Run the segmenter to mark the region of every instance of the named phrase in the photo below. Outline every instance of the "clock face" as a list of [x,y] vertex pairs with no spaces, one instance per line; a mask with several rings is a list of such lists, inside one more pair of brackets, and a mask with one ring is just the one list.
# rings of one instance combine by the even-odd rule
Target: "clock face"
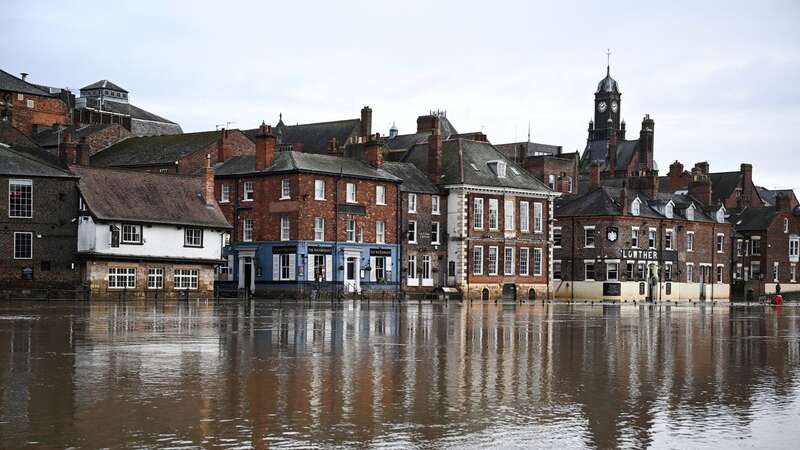
[[605,101],[601,101],[598,105],[597,107],[599,112],[601,112],[601,113],[606,111],[607,105]]
[[618,105],[616,101],[613,101],[611,104],[611,110],[616,113],[618,109]]

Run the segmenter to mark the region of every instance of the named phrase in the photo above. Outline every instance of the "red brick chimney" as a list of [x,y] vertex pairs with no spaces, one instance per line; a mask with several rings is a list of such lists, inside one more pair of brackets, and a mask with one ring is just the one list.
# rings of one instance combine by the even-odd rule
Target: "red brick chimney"
[[793,208],[791,196],[783,192],[778,192],[775,197],[775,205],[776,211],[785,212],[790,212],[795,208]]
[[589,189],[592,190],[600,186],[600,166],[597,162],[593,162],[591,165],[590,184]]
[[256,161],[255,168],[258,172],[264,170],[272,165],[275,157],[275,147],[276,139],[272,132],[271,126],[267,126],[263,121],[256,138]]
[[428,175],[430,180],[434,183],[438,183],[441,178],[442,172],[442,148],[443,144],[442,139],[438,126],[436,126],[429,137],[428,142]]
[[688,194],[696,199],[705,206],[711,205],[712,195],[711,183],[708,175],[702,173],[702,171],[696,167],[693,171],[692,176],[692,180],[689,185],[688,190]]
[[741,195],[744,206],[757,206],[751,204],[754,197],[752,175],[752,165],[747,163],[742,163],[740,167],[742,188],[742,195]]
[[211,164],[211,155],[207,153],[206,160],[206,166],[204,170],[203,179],[202,181],[203,185],[203,194],[205,201],[207,205],[213,205],[215,202],[215,187],[214,183],[215,173],[214,169]]
[[417,123],[417,133],[422,133],[431,131],[439,128],[439,122],[440,120],[438,116],[432,112],[431,114],[423,116],[418,116]]
[[640,167],[650,170],[654,169],[653,161],[654,143],[654,121],[650,118],[649,114],[646,114],[642,122],[640,133],[639,145],[640,147]]
[[368,164],[376,168],[380,168],[383,167],[384,160],[383,157],[383,147],[379,140],[380,136],[377,134],[371,138],[365,145],[365,156]]
[[608,147],[609,169],[610,177],[614,178],[616,174],[617,164],[617,153],[618,141],[616,129],[613,125],[613,121],[609,116],[608,123],[609,134]]
[[224,162],[232,156],[232,150],[229,141],[228,142],[229,131],[224,128],[218,131],[217,148],[217,161]]
[[709,173],[710,167],[708,162],[706,161],[702,161],[704,162],[700,162],[696,163],[694,167],[699,170],[701,174],[705,175],[709,175]]
[[684,166],[677,160],[671,164],[669,168],[668,178],[670,185],[670,187],[673,191],[682,187],[684,184],[683,180],[684,176]]
[[328,154],[332,156],[341,156],[344,154],[343,153],[335,137],[328,142]]
[[82,166],[89,166],[90,164],[89,146],[87,142],[86,137],[81,137],[77,146],[76,147],[76,159],[75,163]]
[[73,138],[72,134],[68,132],[64,132],[61,137],[61,141],[59,144],[59,157],[62,163],[65,165],[75,164],[77,161],[77,145]]
[[372,109],[368,106],[364,106],[361,110],[361,136],[365,141],[371,137],[372,113]]

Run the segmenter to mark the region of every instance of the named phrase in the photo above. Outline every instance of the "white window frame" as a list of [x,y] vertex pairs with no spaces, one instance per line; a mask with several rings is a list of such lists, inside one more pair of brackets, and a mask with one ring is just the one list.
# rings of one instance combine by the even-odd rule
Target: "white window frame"
[[136,268],[132,267],[108,267],[108,275],[107,279],[108,289],[135,289],[136,285]]
[[[125,244],[143,244],[143,227],[138,224],[122,224],[120,232],[120,243]],[[137,230],[135,234],[139,238],[135,240],[127,239],[125,238],[126,232],[125,232],[127,226],[130,229],[131,226],[135,230]]]
[[[584,248],[595,248],[596,242],[595,225],[589,226],[584,226]],[[591,245],[588,238],[589,236],[588,231],[591,231],[592,239]]]
[[694,264],[692,263],[686,263],[686,282],[689,283],[693,282],[694,274]]
[[[13,259],[20,260],[28,260],[33,259],[33,232],[13,232],[13,244],[12,253]],[[29,256],[25,256],[17,257],[17,235],[29,235],[30,249]]]
[[631,215],[636,216],[640,216],[641,212],[641,202],[638,197],[632,201],[631,206]]
[[495,198],[489,198],[489,222],[488,224],[489,230],[499,230],[499,200]]
[[474,246],[472,254],[473,260],[473,275],[479,276],[483,274],[483,270],[484,260],[483,262],[484,254],[483,252],[484,248],[483,246]]
[[409,193],[408,196],[408,212],[411,213],[416,213],[417,211],[417,194],[413,193]]
[[280,241],[286,241],[290,240],[291,221],[289,216],[283,215],[280,220]]
[[532,248],[533,258],[533,276],[542,276],[543,272],[543,253],[541,248]]
[[[760,236],[751,236],[751,250],[750,254],[753,256],[761,256],[761,241]],[[755,243],[757,242],[759,243],[756,247]]]
[[285,178],[281,180],[281,194],[279,199],[282,200],[291,199],[291,184],[289,178]]
[[482,230],[484,227],[484,217],[483,213],[484,209],[484,199],[480,197],[474,198],[473,213],[473,224],[475,230]]
[[[606,262],[606,281],[619,281],[619,277],[620,263],[618,262]],[[612,273],[612,267],[614,267],[614,272],[617,274],[612,277],[611,275]]]
[[667,229],[665,230],[664,241],[664,249],[667,250],[674,250],[674,243],[675,245],[674,238],[675,234],[673,229]]
[[243,184],[243,201],[248,202],[254,200],[254,181],[245,181]]
[[430,280],[432,277],[432,260],[431,255],[422,255],[422,276],[421,278]]
[[407,277],[413,279],[418,279],[419,277],[417,271],[417,255],[408,255],[408,273]]
[[323,217],[314,217],[314,241],[325,241],[325,221]]
[[797,282],[797,264],[795,263],[791,263],[790,266],[790,282],[794,283]]
[[230,200],[230,185],[226,183],[222,183],[221,185],[220,194],[220,203],[228,203]]
[[[588,262],[584,261],[584,281],[595,281],[596,279],[596,270],[595,263],[593,262]],[[588,276],[588,269],[587,271],[588,266],[592,266],[592,276],[590,279]]]
[[[647,237],[648,239],[648,249],[656,249],[658,244],[657,239],[657,229],[655,228],[649,228]],[[652,240],[652,245],[651,243]]]
[[498,178],[506,178],[507,176],[507,167],[506,163],[502,161],[498,161],[496,164],[497,174]]
[[278,269],[279,279],[280,281],[284,281],[291,280],[292,271],[291,264],[291,254],[280,254],[278,260],[279,265]]
[[164,268],[149,268],[147,276],[147,290],[160,290],[164,288]]
[[440,243],[440,223],[435,221],[431,223],[431,244],[434,245],[439,245]]
[[408,243],[413,244],[417,244],[417,237],[418,233],[417,226],[417,220],[409,220],[408,225],[408,230],[407,235]]
[[243,218],[242,223],[242,241],[247,242],[253,242],[253,220],[250,218]]
[[789,237],[789,258],[795,260],[800,259],[800,237]]
[[789,219],[787,218],[785,218],[783,219],[784,223],[784,234],[788,234],[789,230]]
[[[562,248],[563,244],[563,238],[562,227],[560,226],[557,226],[553,227],[553,234],[554,238],[553,240],[554,244],[554,248],[559,249],[557,248]],[[559,235],[558,239],[556,239],[556,235]]]
[[386,205],[386,190],[384,185],[376,185],[376,204],[379,205]]
[[385,222],[381,220],[379,220],[375,222],[376,226],[376,240],[375,238],[376,243],[380,244],[384,244],[385,242]]
[[504,265],[504,269],[503,274],[507,276],[514,275],[515,260],[514,259],[514,247],[506,246],[504,249],[504,257],[503,261]]
[[320,201],[325,201],[325,179],[314,179],[314,199]]
[[[553,279],[556,280],[562,280],[563,278],[563,265],[561,260],[553,260]],[[558,270],[556,270],[556,267],[558,267]]]
[[631,247],[634,248],[639,248],[640,241],[639,236],[639,232],[640,228],[637,226],[632,226],[631,229]]
[[349,203],[357,203],[357,192],[356,185],[357,184],[348,182],[347,184],[346,182],[346,202]]
[[346,219],[346,242],[356,242],[356,224],[354,219]]
[[[202,248],[204,240],[204,231],[202,228],[188,227],[184,229],[184,247]],[[199,242],[195,242],[194,239],[199,239]],[[198,235],[193,235],[194,233],[198,233]]]
[[725,237],[724,233],[717,233],[715,241],[715,248],[717,253],[724,253],[724,243]]
[[526,247],[519,248],[519,276],[529,276],[529,261],[530,249]]
[[526,233],[530,231],[529,202],[527,201],[521,201],[519,210],[520,220],[520,231]]
[[779,275],[780,263],[776,260],[773,264],[773,282],[778,282],[779,280]]
[[541,233],[543,230],[543,206],[541,202],[534,202],[534,233]]
[[694,238],[695,232],[693,231],[687,231],[686,236],[687,237],[686,244],[686,251],[689,252],[693,252],[694,250]]
[[723,284],[724,280],[724,264],[719,264],[716,266],[715,277],[715,282],[718,284]]
[[[488,246],[487,267],[487,275],[494,276],[498,275],[499,255],[499,248],[496,246]],[[494,266],[492,266],[492,256],[494,253]]]
[[514,200],[504,200],[504,231],[513,231],[515,227],[515,216],[514,218],[515,209]]
[[434,215],[440,215],[440,205],[441,199],[439,195],[432,195],[431,198],[431,214]]

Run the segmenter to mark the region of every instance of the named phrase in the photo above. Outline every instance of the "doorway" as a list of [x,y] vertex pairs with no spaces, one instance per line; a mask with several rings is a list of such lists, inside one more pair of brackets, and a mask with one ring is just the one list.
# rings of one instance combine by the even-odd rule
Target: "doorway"
[[345,262],[344,266],[345,272],[345,289],[347,293],[360,292],[360,277],[358,260],[359,262],[359,256],[355,255],[345,255]]

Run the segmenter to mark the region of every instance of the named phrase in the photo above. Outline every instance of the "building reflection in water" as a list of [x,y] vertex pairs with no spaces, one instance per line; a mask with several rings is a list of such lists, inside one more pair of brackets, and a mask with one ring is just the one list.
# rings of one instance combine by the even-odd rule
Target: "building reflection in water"
[[800,360],[800,315],[792,309],[709,307],[619,307],[552,305],[405,305],[350,303],[338,307],[244,303],[192,302],[188,303],[4,304],[0,307],[0,443],[5,448],[27,445],[92,447],[204,445],[339,444],[359,446],[384,443],[402,446],[434,441],[437,446],[492,445],[527,442],[543,447],[639,447],[683,444],[694,447],[742,438],[756,440],[762,445],[790,443],[796,428],[788,426],[800,410],[800,392],[796,382]]

